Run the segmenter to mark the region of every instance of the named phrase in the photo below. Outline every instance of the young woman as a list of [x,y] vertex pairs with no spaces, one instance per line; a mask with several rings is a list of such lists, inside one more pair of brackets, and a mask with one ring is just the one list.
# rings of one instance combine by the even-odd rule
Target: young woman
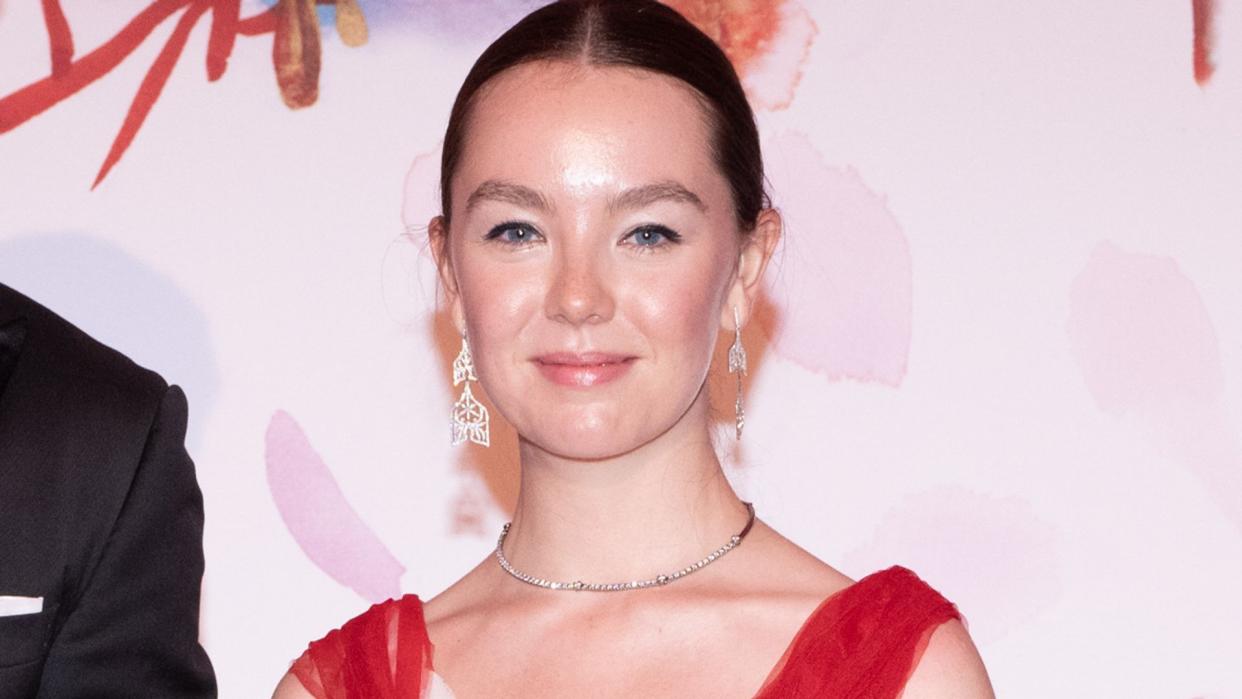
[[454,373],[467,387],[455,413],[458,438],[486,442],[485,422],[468,389],[475,376],[520,436],[521,481],[516,511],[495,553],[426,604],[413,594],[376,606],[310,646],[277,687],[276,697],[750,697],[991,697],[984,667],[954,606],[903,567],[878,571],[856,583],[772,530],[732,491],[712,446],[706,380],[719,333],[734,341],[732,369],[744,364],[737,330],[750,319],[763,274],[781,232],[781,216],[766,203],[757,129],[736,75],[720,48],[671,9],[647,0],[571,0],[548,5],[525,18],[485,50],[466,79],[451,113],[442,160],[442,213],[428,227],[451,315],[464,340]]

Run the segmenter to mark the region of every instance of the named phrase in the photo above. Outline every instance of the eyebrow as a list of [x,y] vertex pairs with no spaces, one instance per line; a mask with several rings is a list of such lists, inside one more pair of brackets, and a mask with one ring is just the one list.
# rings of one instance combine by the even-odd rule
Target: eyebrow
[[487,180],[480,184],[469,196],[466,203],[466,211],[470,211],[482,201],[491,200],[511,203],[525,208],[538,210],[544,212],[551,211],[552,207],[546,198],[538,191],[522,185],[501,180]]
[[[709,210],[700,197],[680,183],[672,180],[667,180],[627,189],[610,199],[607,205],[610,211],[641,208],[658,201],[669,200],[691,204],[704,213]],[[537,190],[518,184],[501,180],[485,180],[467,197],[466,210],[470,211],[483,201],[489,200],[511,203],[525,208],[548,212],[553,208],[547,198]]]
[[676,181],[668,180],[636,187],[625,190],[609,201],[608,208],[613,211],[640,208],[661,200],[670,200],[692,204],[702,212],[707,213],[707,207],[696,194]]

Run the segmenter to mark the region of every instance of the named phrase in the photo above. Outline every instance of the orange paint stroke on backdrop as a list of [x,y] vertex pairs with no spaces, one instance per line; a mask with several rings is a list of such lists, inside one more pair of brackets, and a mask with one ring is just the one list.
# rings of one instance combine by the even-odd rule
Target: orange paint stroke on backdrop
[[1214,0],[1192,0],[1193,24],[1193,61],[1195,81],[1201,86],[1205,85],[1211,77],[1215,68],[1212,59],[1212,54],[1214,47],[1214,25],[1215,5]]
[[276,6],[250,18],[239,18],[241,0],[154,0],[112,38],[75,61],[72,32],[58,0],[43,0],[44,17],[48,32],[52,66],[51,74],[0,98],[0,134],[6,133],[64,100],[108,73],[130,55],[158,26],[181,9],[184,13],[141,83],[123,123],[91,187],[97,186],[126,152],[165,85],[197,21],[210,10],[212,18],[206,61],[208,81],[214,81],[223,76],[237,36],[273,33],[273,62],[282,96],[289,108],[309,107],[316,100],[320,57],[319,33],[315,3],[337,5],[337,29],[351,46],[366,41],[365,21],[355,0],[280,0]]
[[790,107],[819,28],[799,0],[666,0],[670,5],[719,44],[737,71],[753,107],[771,110],[779,110]]
[[318,23],[314,0],[282,0],[276,7],[276,24],[272,55],[278,83],[283,100],[290,109],[297,109],[311,105],[317,100],[321,51]]

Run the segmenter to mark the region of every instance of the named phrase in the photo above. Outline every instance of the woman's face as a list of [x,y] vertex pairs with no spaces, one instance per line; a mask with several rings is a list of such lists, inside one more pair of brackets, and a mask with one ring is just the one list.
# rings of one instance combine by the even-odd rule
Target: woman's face
[[467,332],[479,379],[492,401],[526,441],[552,454],[591,460],[621,455],[656,439],[692,413],[690,407],[707,399],[703,386],[719,329],[732,329],[734,304],[744,318],[772,244],[743,246],[727,181],[712,160],[705,112],[690,88],[666,76],[628,69],[541,62],[518,66],[494,78],[475,98],[459,168],[452,178],[451,230],[445,237],[442,220],[432,221],[432,235],[455,324]]

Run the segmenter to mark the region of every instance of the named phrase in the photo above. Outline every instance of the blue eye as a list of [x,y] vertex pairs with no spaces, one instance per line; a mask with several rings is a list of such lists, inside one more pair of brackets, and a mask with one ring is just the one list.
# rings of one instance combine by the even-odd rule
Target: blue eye
[[533,242],[539,237],[538,233],[531,225],[515,222],[505,222],[494,227],[485,235],[485,239],[490,240],[498,239],[505,243],[519,246]]
[[630,233],[627,237],[633,240],[638,247],[652,248],[662,246],[665,242],[670,243],[680,242],[681,236],[673,231],[661,225],[646,225],[638,228]]

